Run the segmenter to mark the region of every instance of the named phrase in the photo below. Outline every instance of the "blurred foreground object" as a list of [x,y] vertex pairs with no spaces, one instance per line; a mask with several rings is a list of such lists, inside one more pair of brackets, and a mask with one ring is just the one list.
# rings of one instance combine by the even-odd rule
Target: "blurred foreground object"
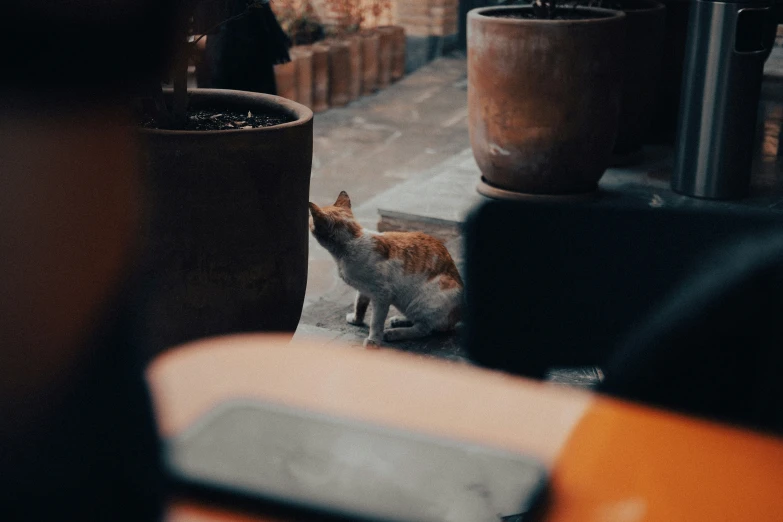
[[633,331],[604,365],[605,381],[599,385],[599,390],[629,399],[747,425],[783,434],[783,380],[779,377],[783,371],[783,333],[778,325],[783,306],[783,235],[777,232],[757,235],[732,243],[703,260],[701,269],[685,281]]
[[0,164],[4,165],[0,183],[0,416],[0,519],[55,520],[153,520],[158,514],[162,497],[157,440],[149,402],[131,336],[132,322],[123,293],[127,271],[135,251],[135,235],[139,225],[139,193],[135,143],[120,106],[81,105],[61,96],[53,106],[33,97],[6,99],[0,105]]
[[141,217],[138,151],[126,101],[137,85],[161,74],[168,67],[169,33],[175,19],[175,2],[15,1],[3,8],[4,29],[0,41],[9,50],[0,89],[0,389],[0,520],[159,520],[163,496],[158,443],[149,399],[135,352],[132,304],[126,297]]
[[78,0],[67,2],[60,0],[12,0],[3,5],[4,30],[0,34],[0,45],[7,50],[0,87],[40,90],[44,89],[77,88],[95,90],[127,89],[130,85],[149,78],[160,78],[169,69],[173,41],[171,28],[177,23],[178,6],[194,0]]

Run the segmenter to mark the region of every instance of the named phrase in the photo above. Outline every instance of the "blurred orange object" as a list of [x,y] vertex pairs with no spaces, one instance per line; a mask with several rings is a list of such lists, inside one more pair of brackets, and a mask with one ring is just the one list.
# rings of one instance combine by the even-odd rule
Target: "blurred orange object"
[[[609,399],[585,392],[448,362],[430,360],[390,350],[367,351],[359,349],[297,345],[277,336],[242,335],[198,341],[165,354],[150,365],[148,375],[161,428],[166,436],[182,431],[219,402],[234,398],[257,399],[384,425],[507,449],[533,455],[549,465],[552,471],[551,500],[544,519],[552,521],[618,521],[771,520],[783,512],[783,440],[750,431]],[[183,520],[186,514],[200,521],[278,521],[258,513],[257,518],[227,509],[179,500],[172,507],[169,522]]]

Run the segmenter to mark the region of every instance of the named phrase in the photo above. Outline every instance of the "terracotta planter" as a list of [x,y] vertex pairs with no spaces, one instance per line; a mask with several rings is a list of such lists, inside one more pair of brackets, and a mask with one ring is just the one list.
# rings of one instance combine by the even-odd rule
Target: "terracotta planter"
[[610,160],[617,132],[622,82],[622,70],[625,35],[625,16],[622,12],[580,7],[576,11],[596,18],[573,20],[541,20],[498,17],[528,11],[531,7],[490,7],[471,10],[468,16],[468,98],[470,134],[472,149],[486,185],[515,193],[546,194],[573,194],[594,191]]
[[362,64],[362,41],[360,36],[357,35],[346,38],[349,47],[351,74],[351,79],[349,89],[349,99],[352,101],[360,97],[362,89],[362,77],[363,73]]
[[377,89],[378,81],[379,54],[380,38],[378,33],[373,31],[366,31],[361,34],[362,60],[363,73],[362,78],[362,94],[367,95],[374,93]]
[[329,46],[321,42],[312,45],[312,77],[313,81],[312,96],[312,111],[319,112],[329,109]]
[[352,80],[352,73],[349,43],[344,40],[332,40],[328,42],[329,48],[329,104],[333,107],[346,106],[350,100],[350,91]]
[[312,107],[313,103],[313,54],[312,49],[308,46],[297,46],[290,50],[291,57],[296,62],[297,96],[296,101],[308,107]]
[[394,53],[394,49],[396,36],[394,27],[389,26],[377,27],[379,38],[378,73],[378,87],[381,88],[387,87],[391,82],[392,65]]
[[290,62],[283,64],[279,64],[274,66],[275,81],[277,90],[277,95],[290,100],[295,100],[298,98],[297,87],[297,66],[293,57]]
[[663,41],[665,34],[665,7],[660,3],[653,0],[623,0],[622,10],[626,15],[626,35],[623,89],[618,134],[614,150],[615,155],[628,155],[640,150],[649,130],[654,109],[657,84],[660,74]]
[[396,81],[402,78],[405,73],[406,49],[407,42],[404,28],[400,26],[393,26],[394,36],[394,43],[392,59],[391,76],[392,80]]
[[246,331],[295,331],[303,305],[307,274],[308,244],[308,201],[312,151],[312,110],[291,101],[265,94],[213,89],[196,89],[190,92],[191,107],[233,108],[244,111],[283,111],[295,115],[297,121],[261,129],[209,131],[140,130],[150,207],[150,219],[142,265],[147,297],[136,309],[144,322],[140,341],[155,353],[165,348],[202,337]]

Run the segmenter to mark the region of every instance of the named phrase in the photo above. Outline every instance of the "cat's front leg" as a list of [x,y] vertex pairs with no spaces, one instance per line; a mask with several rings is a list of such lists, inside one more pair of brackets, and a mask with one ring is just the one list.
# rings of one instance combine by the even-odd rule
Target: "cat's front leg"
[[364,320],[367,308],[369,304],[370,300],[369,296],[363,294],[357,291],[355,299],[353,312],[347,314],[346,321],[350,324],[359,326],[364,324]]
[[390,303],[388,300],[375,298],[372,303],[373,305],[372,318],[368,337],[364,342],[364,347],[373,346],[378,346],[381,344],[383,337],[385,321],[389,311]]

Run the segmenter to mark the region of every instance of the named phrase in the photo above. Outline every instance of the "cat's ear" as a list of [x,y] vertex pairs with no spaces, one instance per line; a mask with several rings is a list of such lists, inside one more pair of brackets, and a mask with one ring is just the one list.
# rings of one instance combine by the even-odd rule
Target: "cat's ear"
[[334,205],[334,206],[346,208],[351,209],[351,201],[349,196],[346,191],[341,191]]
[[314,219],[323,219],[325,216],[321,209],[315,204],[311,202],[308,203],[310,211]]

